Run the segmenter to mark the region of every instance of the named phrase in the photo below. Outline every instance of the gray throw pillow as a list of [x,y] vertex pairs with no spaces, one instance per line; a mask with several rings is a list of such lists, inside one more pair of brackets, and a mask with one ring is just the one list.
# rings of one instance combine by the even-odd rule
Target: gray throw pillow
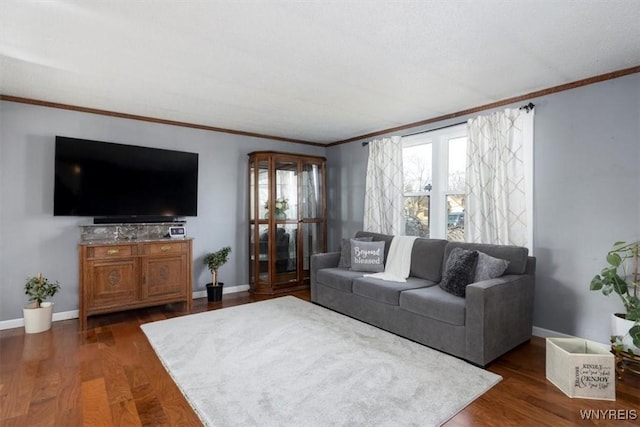
[[492,279],[502,276],[506,270],[510,262],[503,259],[495,258],[482,252],[478,252],[478,259],[475,271],[474,282]]
[[478,251],[471,251],[460,248],[456,248],[451,251],[448,258],[442,280],[439,285],[443,290],[456,296],[462,297],[466,297],[466,286],[473,282],[478,255]]
[[372,272],[380,272],[384,271],[384,253],[385,243],[384,241],[370,242],[359,241],[352,238],[350,242],[351,248],[351,271]]
[[[351,268],[351,248],[350,239],[343,238],[341,246],[341,254],[338,266],[340,268]],[[373,237],[359,237],[354,240],[370,242],[373,240]]]

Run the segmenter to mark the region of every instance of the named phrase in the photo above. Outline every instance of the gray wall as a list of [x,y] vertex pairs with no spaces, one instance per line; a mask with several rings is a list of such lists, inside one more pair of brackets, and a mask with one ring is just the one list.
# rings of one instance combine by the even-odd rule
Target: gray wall
[[606,251],[618,240],[632,241],[640,237],[640,73],[629,76],[559,93],[540,100],[535,119],[534,246],[538,260],[538,271],[534,322],[536,326],[607,343],[610,333],[609,314],[623,309],[617,297],[607,297],[587,289],[591,280],[604,266]]
[[[325,155],[323,148],[217,133],[0,101],[0,320],[22,318],[21,308],[26,302],[23,287],[25,277],[40,271],[62,283],[63,291],[54,298],[57,312],[78,309],[77,225],[90,222],[88,218],[52,217],[53,137],[57,134],[76,137],[198,152],[200,157],[199,216],[188,219],[188,233],[194,237],[194,289],[202,290],[209,277],[200,260],[207,251],[229,244],[234,250],[230,262],[221,269],[222,280],[229,285],[247,284],[246,175],[246,154],[252,150],[267,149],[321,155]],[[603,255],[614,241],[640,239],[640,74],[616,79],[531,100],[536,104],[534,190],[534,250],[538,263],[534,323],[537,327],[605,342],[609,335],[609,314],[621,308],[619,301],[588,291],[589,279],[603,267]],[[329,249],[337,250],[341,237],[351,235],[362,228],[362,221],[367,152],[360,141],[327,148],[326,153],[328,159]],[[462,118],[409,130],[405,134],[466,120]]]
[[368,151],[361,142],[338,145],[327,149],[327,202],[329,207],[327,217],[328,243],[328,250],[338,250],[342,237],[353,236],[357,231],[362,229],[363,224],[364,198]]
[[[587,290],[591,279],[603,267],[605,253],[615,241],[640,239],[640,73],[531,100],[536,104],[534,163],[534,253],[538,259],[534,321],[536,327],[566,334],[584,337],[606,343],[610,334],[609,313],[622,310],[619,300]],[[362,227],[363,203],[367,151],[359,141],[328,148],[328,153],[330,249],[337,250],[341,237],[349,236]],[[463,121],[469,117],[461,118],[404,131],[405,134],[436,128]]]
[[41,272],[62,284],[62,291],[54,297],[55,313],[78,309],[78,271],[77,246],[79,239],[78,225],[91,223],[91,218],[53,217],[53,179],[55,135],[59,135],[145,146],[174,149],[199,153],[199,169],[198,216],[187,218],[187,231],[194,239],[194,291],[204,290],[204,285],[212,279],[201,261],[205,253],[229,244],[233,251],[229,262],[220,269],[220,279],[227,286],[248,285],[247,240],[247,153],[257,150],[274,150],[325,156],[324,148],[131,120],[9,102],[0,102],[0,321],[22,318],[22,308],[27,301],[23,288],[26,277]]

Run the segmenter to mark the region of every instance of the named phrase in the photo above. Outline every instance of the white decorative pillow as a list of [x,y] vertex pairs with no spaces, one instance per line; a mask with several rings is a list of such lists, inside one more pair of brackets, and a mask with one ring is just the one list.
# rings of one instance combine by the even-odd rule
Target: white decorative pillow
[[479,253],[474,279],[474,283],[499,277],[503,275],[509,265],[509,261],[502,259],[492,257],[482,252],[477,252]]
[[384,271],[384,255],[385,241],[367,242],[351,239],[351,271],[374,272],[380,272]]

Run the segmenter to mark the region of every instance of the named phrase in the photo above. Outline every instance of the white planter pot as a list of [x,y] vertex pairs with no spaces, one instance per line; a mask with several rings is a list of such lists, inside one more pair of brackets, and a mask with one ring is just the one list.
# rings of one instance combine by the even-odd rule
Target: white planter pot
[[25,329],[25,333],[30,334],[43,332],[48,330],[51,328],[53,309],[53,302],[41,302],[41,308],[35,308],[35,303],[23,308],[24,323]]
[[625,319],[616,315],[617,314],[611,314],[612,330],[612,335],[618,336],[622,337],[622,343],[626,352],[630,347],[635,354],[640,354],[640,348],[633,345],[633,341],[630,335],[629,336],[629,331],[635,322]]

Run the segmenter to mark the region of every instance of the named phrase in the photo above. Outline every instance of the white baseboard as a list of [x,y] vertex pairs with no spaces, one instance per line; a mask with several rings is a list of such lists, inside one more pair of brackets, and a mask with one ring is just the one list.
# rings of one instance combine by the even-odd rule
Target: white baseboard
[[[536,327],[534,325],[532,333],[535,336],[545,338],[579,338],[574,336],[542,328]],[[599,344],[605,348],[609,348],[610,344],[595,341]]]
[[533,335],[538,337],[547,338],[573,338],[573,336],[558,332],[534,326],[532,332]]
[[[237,285],[239,286],[227,287],[223,287],[223,294],[227,294],[247,291],[250,289],[250,285]],[[206,290],[202,291],[193,292],[193,297],[194,299],[199,298],[203,298],[207,297],[207,291]]]
[[[79,316],[79,310],[69,310],[71,311],[59,312],[54,312],[52,320],[54,321],[59,321],[78,318]],[[18,319],[13,319],[2,321],[0,321],[0,330],[3,330],[24,327],[24,321],[23,317]],[[223,288],[223,294],[227,294],[246,291],[250,289],[250,285],[240,285],[226,288]],[[192,299],[202,298],[207,297],[206,289],[205,291],[192,292]]]
[[[79,310],[69,310],[71,311],[59,312],[54,312],[52,318],[53,322],[71,319],[78,318],[79,316]],[[24,321],[23,317],[18,319],[12,319],[4,321],[0,321],[0,330],[24,327]]]

